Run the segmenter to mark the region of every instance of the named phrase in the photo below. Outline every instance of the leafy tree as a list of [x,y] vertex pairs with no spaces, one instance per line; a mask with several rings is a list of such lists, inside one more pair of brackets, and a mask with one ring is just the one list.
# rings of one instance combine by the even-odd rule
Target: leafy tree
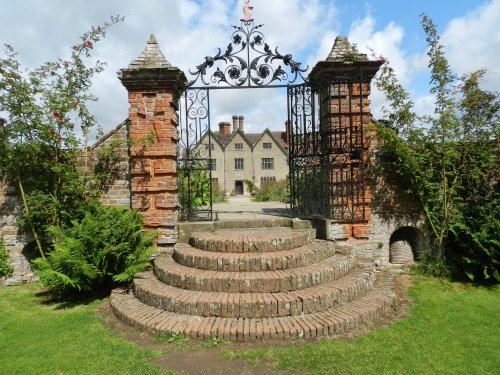
[[389,152],[390,162],[402,188],[420,205],[431,232],[431,246],[422,256],[421,269],[425,272],[441,275],[467,276],[471,280],[495,279],[500,282],[499,264],[500,244],[497,238],[500,224],[498,184],[499,178],[498,125],[500,104],[497,94],[480,89],[480,82],[486,71],[480,70],[460,78],[451,70],[434,23],[429,17],[422,15],[421,21],[428,45],[429,66],[431,73],[430,92],[435,98],[435,112],[433,116],[419,116],[414,112],[412,99],[399,82],[388,62],[384,64],[375,84],[386,94],[390,107],[384,109],[388,127],[379,127],[378,135]]
[[104,69],[105,63],[98,61],[92,66],[86,66],[95,44],[104,37],[108,28],[124,19],[116,15],[102,26],[95,27],[81,36],[80,42],[72,46],[70,58],[45,63],[33,70],[23,69],[13,48],[9,45],[5,45],[4,56],[0,58],[0,112],[7,113],[7,120],[0,122],[0,175],[9,177],[18,184],[25,211],[19,223],[30,231],[35,239],[41,258],[50,249],[51,240],[47,228],[52,225],[59,226],[68,225],[71,219],[82,216],[88,200],[98,195],[100,185],[91,174],[82,173],[79,167],[81,152],[92,129],[98,128],[95,117],[90,113],[87,104],[97,98],[89,92],[93,77]]

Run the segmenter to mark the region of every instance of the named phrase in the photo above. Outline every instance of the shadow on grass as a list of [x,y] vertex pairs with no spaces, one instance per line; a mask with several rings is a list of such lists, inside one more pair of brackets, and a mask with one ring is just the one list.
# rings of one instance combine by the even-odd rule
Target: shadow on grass
[[53,306],[55,310],[65,310],[74,308],[83,305],[89,305],[97,301],[100,301],[110,296],[112,288],[107,289],[92,293],[87,293],[68,295],[59,295],[47,290],[35,293],[35,296],[41,300],[40,303],[46,306]]

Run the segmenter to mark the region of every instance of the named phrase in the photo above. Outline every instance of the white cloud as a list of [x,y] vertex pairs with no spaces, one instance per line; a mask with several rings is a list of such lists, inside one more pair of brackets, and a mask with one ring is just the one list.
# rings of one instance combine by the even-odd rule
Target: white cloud
[[[404,30],[402,26],[398,25],[394,22],[391,22],[382,29],[376,30],[376,20],[370,15],[368,15],[353,22],[348,37],[349,41],[357,45],[359,51],[368,54],[369,59],[374,59],[371,49],[377,56],[382,56],[389,61],[400,81],[405,86],[409,85],[415,73],[415,64],[412,64],[411,59],[405,52],[402,45],[404,34]],[[383,118],[382,107],[386,104],[384,94],[377,89],[372,83],[371,104],[371,109],[375,118]]]
[[408,62],[408,58],[403,50],[402,43],[404,35],[404,28],[394,22],[387,24],[383,30],[375,30],[376,22],[373,17],[368,15],[362,19],[357,20],[352,24],[348,39],[353,43],[357,44],[359,50],[367,54],[372,60],[370,48],[374,51],[377,56],[382,56],[390,61],[390,63],[398,77],[403,84],[409,83],[412,77],[412,71]]
[[497,90],[500,86],[500,54],[498,53],[500,46],[500,33],[498,27],[500,11],[500,0],[492,0],[474,11],[462,17],[454,19],[448,24],[442,38],[442,43],[447,47],[446,51],[451,67],[461,73],[470,73],[480,68],[484,68],[488,69],[487,81],[485,87],[492,90]]
[[[116,77],[116,70],[125,67],[141,53],[151,33],[155,34],[162,50],[170,62],[187,72],[204,61],[204,56],[214,56],[218,47],[226,49],[233,31],[230,25],[237,25],[242,15],[242,1],[206,0],[150,0],[140,3],[135,0],[73,0],[69,2],[65,0],[17,0],[2,4],[0,43],[12,43],[18,51],[21,61],[32,67],[61,56],[68,56],[71,46],[83,32],[107,19],[109,15],[118,13],[127,16],[125,22],[114,26],[103,41],[96,44],[94,50],[95,58],[108,62],[108,69],[95,79],[93,91],[101,100],[91,106],[99,121],[106,130],[112,129],[128,115],[126,90]],[[256,24],[264,24],[262,30],[272,48],[277,46],[280,53],[292,53],[295,59],[312,68],[317,61],[326,58],[340,29],[341,19],[333,0],[252,0]],[[443,43],[447,45],[452,66],[463,72],[486,66],[492,73],[490,86],[498,89],[500,56],[497,52],[500,42],[496,24],[500,10],[500,0],[494,0],[474,12],[450,22],[443,37]],[[426,68],[427,59],[423,50],[409,56],[403,47],[404,28],[394,22],[378,26],[368,7],[365,11],[368,15],[355,21],[351,26],[348,36],[364,52],[368,52],[367,45],[389,60],[404,84],[411,87],[419,72]],[[266,127],[280,130],[286,116],[286,96],[274,90],[249,90],[245,92],[231,91],[212,101],[213,125],[222,120],[229,121],[232,114],[245,115],[248,131],[259,131]],[[372,107],[376,116],[383,103],[383,97],[373,89]],[[425,98],[416,98],[423,111]]]

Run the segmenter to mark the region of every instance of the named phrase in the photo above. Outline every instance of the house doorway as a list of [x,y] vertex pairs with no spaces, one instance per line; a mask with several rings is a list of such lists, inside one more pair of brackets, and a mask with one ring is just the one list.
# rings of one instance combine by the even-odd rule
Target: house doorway
[[243,195],[244,193],[244,182],[241,180],[236,180],[235,183],[235,194],[238,195]]

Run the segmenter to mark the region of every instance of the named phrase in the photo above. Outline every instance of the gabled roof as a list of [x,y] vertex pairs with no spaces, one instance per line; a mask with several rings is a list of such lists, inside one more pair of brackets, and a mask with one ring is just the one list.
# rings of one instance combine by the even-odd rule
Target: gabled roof
[[261,140],[264,134],[268,134],[282,150],[285,154],[288,150],[288,146],[286,143],[286,133],[278,131],[271,131],[267,128],[261,133],[242,133],[239,129],[234,133],[227,134],[223,134],[215,135],[212,131],[211,135],[214,140],[225,149],[231,142],[238,133],[243,139],[253,150],[255,146]]
[[255,145],[261,141],[265,134],[268,134],[271,138],[284,153],[286,154],[288,149],[288,146],[285,141],[286,136],[286,132],[281,132],[277,131],[271,132],[267,127],[262,133],[258,134],[259,138],[253,145],[255,148]]

